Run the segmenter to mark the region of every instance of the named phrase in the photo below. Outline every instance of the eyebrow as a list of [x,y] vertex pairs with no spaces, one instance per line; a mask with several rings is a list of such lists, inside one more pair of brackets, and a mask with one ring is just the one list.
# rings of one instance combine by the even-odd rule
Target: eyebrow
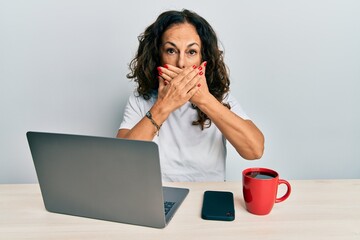
[[[194,46],[192,45],[197,45],[200,49],[200,45],[198,43],[194,42],[189,44],[188,43],[187,48]],[[163,45],[167,44],[167,43],[177,48],[176,44],[172,42],[168,41],[163,44]]]

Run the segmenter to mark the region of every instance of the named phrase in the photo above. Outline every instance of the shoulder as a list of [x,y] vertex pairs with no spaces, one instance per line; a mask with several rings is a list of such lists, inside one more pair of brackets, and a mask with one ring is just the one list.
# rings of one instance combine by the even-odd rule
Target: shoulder
[[150,98],[148,99],[146,99],[142,96],[135,90],[130,94],[130,95],[128,100],[129,104],[144,105],[153,105],[156,100],[157,96],[157,93],[153,92],[155,93],[150,94]]
[[230,105],[230,110],[235,113],[239,116],[247,120],[250,120],[250,118],[246,113],[239,102],[238,101],[233,94],[230,93],[232,92],[229,92],[224,95],[223,100],[222,102]]
[[224,93],[223,99],[223,103],[228,103],[231,105],[229,106],[237,105],[238,103],[237,99],[235,98],[233,94],[230,91],[228,92],[225,94]]

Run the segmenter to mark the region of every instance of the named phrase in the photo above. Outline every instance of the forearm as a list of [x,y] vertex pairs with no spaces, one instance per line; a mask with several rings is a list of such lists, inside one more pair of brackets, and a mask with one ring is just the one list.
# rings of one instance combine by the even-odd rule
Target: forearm
[[117,137],[119,138],[123,138],[137,140],[145,140],[150,141],[154,138],[156,134],[156,130],[150,121],[144,118],[139,122],[131,129],[120,129],[118,132]]
[[[118,132],[117,137],[120,138],[124,138],[138,140],[151,140],[155,137],[158,132],[157,128],[148,117],[144,116],[132,129],[120,129]],[[158,100],[150,110],[153,120],[158,126],[161,126],[163,122],[165,122],[170,112],[162,102],[161,100]]]
[[222,132],[225,137],[234,147],[241,156],[246,159],[258,159],[262,156],[264,148],[264,137],[260,130],[249,120],[245,120],[238,116],[223,105],[214,97],[210,93],[203,102],[197,105],[211,120],[218,128]]

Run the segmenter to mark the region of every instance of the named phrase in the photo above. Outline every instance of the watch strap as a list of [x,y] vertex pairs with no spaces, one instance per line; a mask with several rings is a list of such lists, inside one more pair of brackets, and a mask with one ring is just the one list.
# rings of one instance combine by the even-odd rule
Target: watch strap
[[149,110],[146,114],[146,116],[151,122],[155,127],[156,129],[155,133],[158,137],[159,136],[159,132],[162,125],[158,125],[154,120],[152,117],[152,115],[150,111]]

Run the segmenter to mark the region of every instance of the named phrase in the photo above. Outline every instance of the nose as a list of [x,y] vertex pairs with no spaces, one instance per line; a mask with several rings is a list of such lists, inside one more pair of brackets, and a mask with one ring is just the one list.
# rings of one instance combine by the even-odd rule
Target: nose
[[185,59],[185,55],[186,54],[182,53],[178,55],[177,63],[177,67],[182,69],[186,67]]

